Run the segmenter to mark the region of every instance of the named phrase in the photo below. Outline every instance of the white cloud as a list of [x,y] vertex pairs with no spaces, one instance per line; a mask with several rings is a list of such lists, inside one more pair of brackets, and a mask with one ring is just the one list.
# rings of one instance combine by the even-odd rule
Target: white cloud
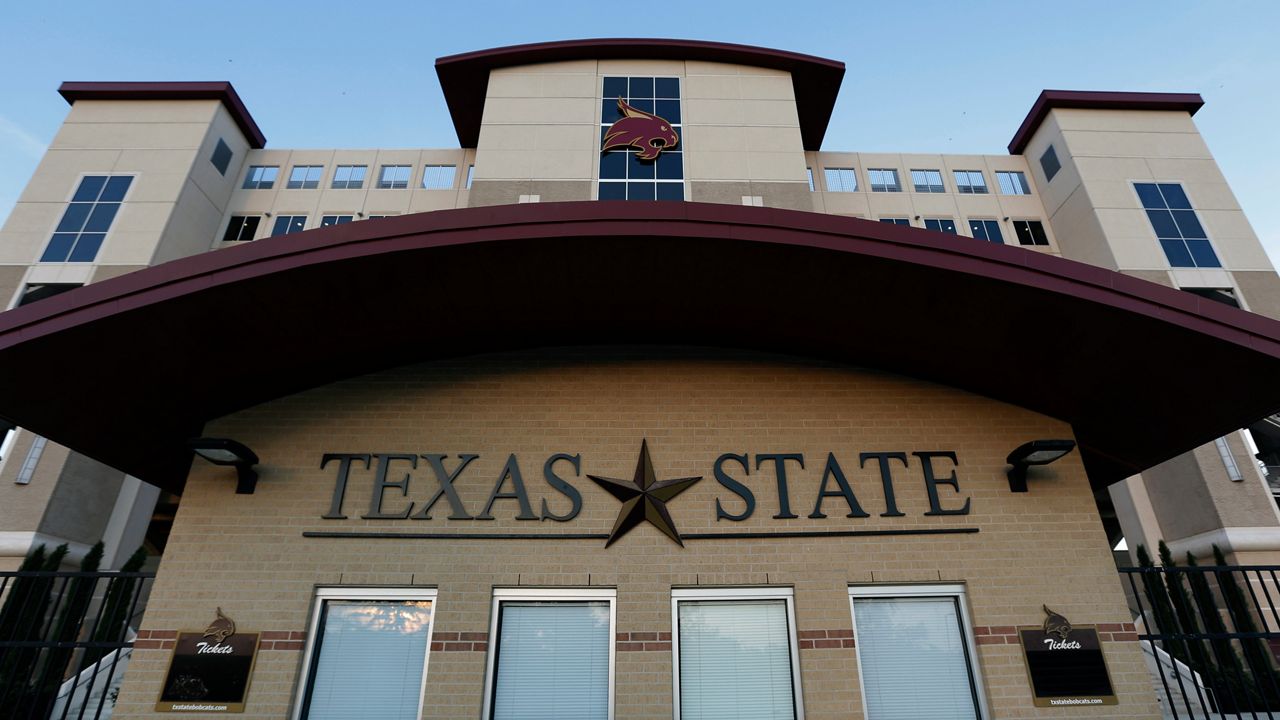
[[0,146],[7,146],[21,154],[37,158],[41,157],[47,149],[46,144],[3,115],[0,115]]

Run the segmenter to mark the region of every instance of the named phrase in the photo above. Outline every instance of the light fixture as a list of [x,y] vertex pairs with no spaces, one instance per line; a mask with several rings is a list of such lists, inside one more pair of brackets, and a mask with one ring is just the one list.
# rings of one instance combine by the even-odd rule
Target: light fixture
[[363,218],[364,217],[364,213],[361,211],[357,211],[356,215],[359,217]]
[[1046,439],[1030,441],[1018,447],[1009,454],[1006,460],[1012,467],[1007,471],[1008,479],[1011,492],[1027,492],[1027,473],[1030,466],[1044,465],[1054,462],[1072,451],[1076,444],[1074,440],[1062,440]]
[[242,443],[226,438],[201,437],[188,440],[186,445],[198,455],[215,465],[234,466],[238,472],[237,494],[253,494],[259,476],[253,467],[260,461],[255,453]]
[[918,221],[919,219],[920,221],[921,217],[920,215],[916,215],[915,217],[914,215],[914,219]]
[[267,217],[271,217],[272,215],[273,214],[269,211],[268,211],[263,214]]
[[1002,218],[1004,222],[1007,222],[1011,219],[1007,216],[1006,216]]

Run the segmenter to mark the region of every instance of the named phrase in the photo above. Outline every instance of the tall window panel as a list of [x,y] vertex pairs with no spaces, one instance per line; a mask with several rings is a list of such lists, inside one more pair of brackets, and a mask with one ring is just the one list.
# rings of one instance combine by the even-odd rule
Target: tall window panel
[[407,165],[383,165],[380,169],[377,188],[382,189],[407,189],[412,172],[412,167]]
[[996,171],[997,182],[1001,193],[1005,195],[1027,195],[1031,194],[1030,187],[1023,172],[1019,171]]
[[678,136],[678,143],[668,148],[664,147],[655,159],[640,160],[641,151],[634,147],[616,147],[600,154],[599,169],[598,200],[684,200],[683,154],[685,138],[683,134],[680,79],[668,77],[604,77],[602,84],[600,126],[601,148],[606,133],[612,125],[623,117],[618,106],[619,98],[637,110],[655,115]]
[[932,169],[911,169],[912,182],[915,192],[920,193],[945,193],[945,188],[942,175],[940,170]]
[[272,237],[282,235],[297,233],[305,230],[307,216],[303,215],[280,215],[275,218],[271,234]]
[[351,718],[378,718],[382,720],[416,720],[421,714],[435,600],[435,590],[392,588],[323,588],[317,591],[317,603],[311,625],[300,701],[294,718],[312,720],[347,720]]
[[981,171],[973,170],[954,170],[953,174],[958,193],[963,194],[987,194],[988,192],[984,177]]
[[278,166],[256,166],[251,166],[246,174],[245,180],[242,189],[272,189],[274,183],[278,176],[279,170]]
[[790,589],[756,588],[737,590],[673,590],[674,643],[676,654],[677,720],[791,720],[803,717],[795,638],[793,602]]
[[323,166],[319,165],[295,165],[292,169],[286,187],[288,189],[317,189],[323,174]]
[[87,175],[82,178],[49,243],[41,257],[40,262],[93,262],[119,210],[132,181],[132,176]]
[[950,218],[925,218],[924,223],[925,229],[951,234],[958,234],[954,220]]
[[364,165],[337,165],[331,187],[334,189],[362,189],[368,167]]
[[868,720],[977,720],[982,717],[983,700],[974,663],[975,651],[967,625],[962,586],[853,587],[850,592],[865,715]]
[[1181,185],[1176,183],[1135,183],[1135,188],[1158,239],[1172,267],[1222,267],[1192,206]]
[[456,165],[425,165],[422,181],[422,188],[430,190],[438,190],[453,189],[456,171]]
[[870,186],[872,192],[901,192],[902,189],[899,180],[898,174],[896,169],[868,169],[868,173]]
[[824,180],[827,192],[855,192],[858,188],[856,169],[851,167],[849,168],[824,168]]
[[576,590],[572,591],[497,589],[494,596],[493,624],[484,717],[490,720],[607,720],[613,718],[614,590]]
[[998,221],[991,219],[972,219],[969,221],[972,237],[998,244],[1003,244],[1003,236]]
[[1042,222],[1037,220],[1013,220],[1013,226],[1020,245],[1029,246],[1049,246],[1049,241]]

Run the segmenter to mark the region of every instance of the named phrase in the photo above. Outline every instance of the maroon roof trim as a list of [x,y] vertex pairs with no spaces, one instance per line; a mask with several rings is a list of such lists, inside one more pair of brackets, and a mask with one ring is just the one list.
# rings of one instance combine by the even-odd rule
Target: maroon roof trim
[[266,139],[230,82],[91,82],[69,81],[61,83],[58,92],[70,104],[83,100],[219,100],[227,110],[249,143],[251,148],[260,149],[266,145]]
[[880,369],[958,387],[1071,423],[1092,481],[1099,488],[1266,416],[1280,407],[1280,323],[1171,288],[1029,250],[864,220],[784,210],[694,203],[581,202],[513,205],[422,213],[306,231],[169,262],[0,313],[0,416],[163,488],[181,489],[191,458],[183,443],[210,419],[345,378],[409,363],[550,346],[709,346],[788,354]]
[[791,73],[804,149],[814,151],[820,149],[845,71],[843,62],[792,52],[735,44],[679,39],[637,39],[613,38],[572,40],[502,47],[443,57],[436,60],[436,69],[460,144],[465,148],[475,148],[478,142],[489,74],[493,69],[550,62],[578,60],[634,59],[690,60],[738,64],[786,71]]
[[1043,90],[1007,147],[1011,154],[1021,154],[1033,135],[1052,109],[1063,108],[1122,110],[1183,111],[1194,115],[1205,103],[1198,93],[1170,93]]

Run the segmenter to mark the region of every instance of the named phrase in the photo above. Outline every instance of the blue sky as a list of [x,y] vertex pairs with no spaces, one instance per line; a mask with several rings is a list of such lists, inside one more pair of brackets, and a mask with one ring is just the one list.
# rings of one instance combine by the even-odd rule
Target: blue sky
[[68,109],[55,90],[62,80],[231,80],[268,138],[269,147],[457,147],[433,68],[435,57],[516,43],[587,37],[674,37],[736,42],[808,53],[844,61],[848,69],[823,149],[882,152],[1001,153],[1041,88],[1201,92],[1207,103],[1195,119],[1273,261],[1280,259],[1280,205],[1271,193],[1271,171],[1280,158],[1280,56],[1275,51],[1280,2],[1114,2],[805,2],[489,2],[239,2],[2,3],[0,15],[7,64],[0,74],[0,219],[7,216]]

